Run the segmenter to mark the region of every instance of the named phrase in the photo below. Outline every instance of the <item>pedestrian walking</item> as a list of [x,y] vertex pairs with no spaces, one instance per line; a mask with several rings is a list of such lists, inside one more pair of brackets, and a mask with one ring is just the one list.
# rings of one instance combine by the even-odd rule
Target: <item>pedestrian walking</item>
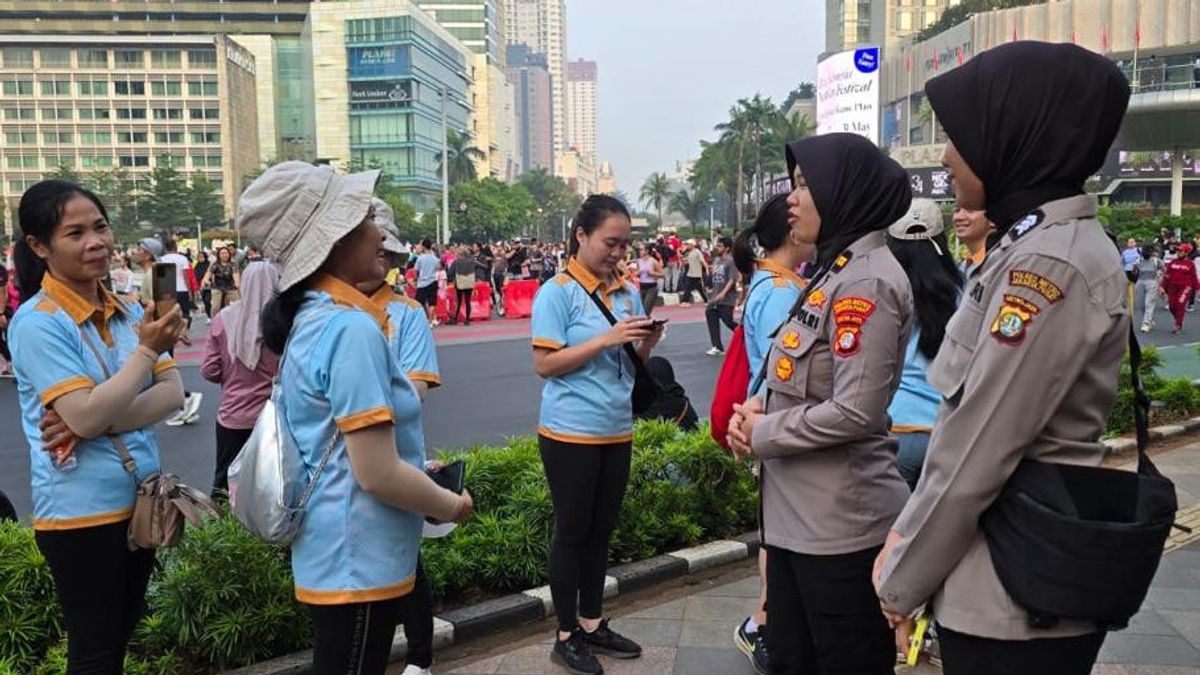
[[430,239],[423,239],[417,248],[418,256],[414,264],[417,276],[416,290],[416,300],[425,308],[427,320],[431,326],[437,326],[436,310],[438,302],[438,284],[437,273],[442,264],[433,250]]
[[124,445],[144,478],[159,470],[159,444],[153,426],[184,403],[179,370],[166,354],[185,328],[178,308],[172,308],[160,318],[144,317],[141,306],[124,303],[102,286],[115,240],[103,204],[92,192],[66,181],[48,180],[33,185],[23,195],[17,212],[21,229],[14,250],[23,301],[9,328],[21,410],[21,427],[29,446],[35,541],[49,566],[67,637],[67,673],[121,675],[127,643],[145,608],[145,593],[155,560],[155,550],[130,549],[128,535],[138,482],[125,468],[114,444]]
[[403,597],[412,591],[423,513],[442,521],[460,520],[472,512],[471,498],[440,488],[425,474],[419,398],[392,355],[386,337],[388,314],[355,288],[357,284],[386,277],[385,260],[379,255],[384,237],[373,221],[372,194],[379,171],[340,175],[327,168],[291,160],[271,167],[248,187],[238,202],[238,229],[263,242],[264,253],[282,265],[279,293],[263,312],[263,344],[280,354],[281,424],[295,441],[313,486],[301,529],[291,545],[291,562],[297,598],[309,608],[314,630],[313,671],[319,675],[340,675],[347,672],[381,675],[385,672]]
[[738,273],[731,254],[733,243],[730,237],[721,237],[714,248],[714,257],[711,267],[711,283],[705,313],[711,347],[706,353],[711,356],[724,354],[724,348],[720,332],[720,324],[724,324],[731,331],[736,330],[737,324],[734,320],[734,310],[738,297],[737,289]]
[[449,276],[453,281],[456,294],[456,301],[453,315],[450,320],[451,325],[457,324],[460,313],[465,313],[465,325],[470,326],[472,312],[471,303],[476,281],[476,261],[467,246],[459,245],[457,252],[457,256],[449,271]]
[[906,347],[899,385],[888,408],[892,432],[898,439],[897,459],[900,473],[910,489],[914,489],[920,476],[936,415],[942,396],[927,380],[927,370],[942,344],[947,323],[956,310],[963,285],[963,277],[949,251],[941,210],[935,201],[927,199],[914,199],[908,213],[888,229],[888,246],[908,276],[914,302],[914,327]]
[[[788,215],[787,193],[770,197],[762,206],[753,225],[739,233],[734,242],[732,255],[738,270],[749,279],[741,324],[749,370],[746,399],[756,394],[755,383],[770,348],[772,337],[801,297],[806,283],[796,272],[800,265],[812,260],[816,246],[805,241]],[[760,586],[760,599],[755,612],[740,623],[734,633],[735,645],[748,657],[758,673],[765,674],[771,671],[765,636],[767,625],[766,601],[767,585],[767,551],[760,548],[758,559]]]
[[217,250],[216,259],[210,266],[201,284],[201,288],[209,288],[211,292],[211,312],[218,313],[238,300],[241,282],[239,266],[234,260],[228,247]]
[[1139,248],[1137,240],[1133,238],[1129,238],[1126,243],[1126,247],[1121,252],[1123,268],[1127,278],[1127,305],[1132,309],[1134,306],[1134,293],[1136,284],[1138,280],[1139,271],[1143,256],[1141,249]]
[[657,304],[660,284],[664,278],[665,274],[662,262],[656,257],[653,244],[644,244],[641,248],[641,254],[636,262],[636,271],[639,284],[639,292],[643,306],[648,317],[650,316]]
[[273,264],[260,260],[250,263],[242,273],[242,291],[240,299],[224,309],[212,319],[200,371],[202,378],[221,386],[221,398],[215,426],[216,440],[216,457],[212,490],[213,497],[228,491],[228,469],[251,435],[259,415],[272,393],[272,385],[278,370],[279,355],[264,347],[261,328],[262,313],[266,305],[274,296],[279,279],[279,271]]
[[212,288],[203,286],[203,282],[211,265],[208,252],[200,251],[197,255],[197,261],[194,268],[196,278],[201,280],[200,296],[204,310],[204,319],[211,320],[214,316],[212,312]]
[[[921,481],[893,527],[875,566],[876,589],[884,610],[904,641],[915,610],[931,601],[946,675],[1012,673],[1069,675],[1089,673],[1106,633],[1093,622],[1062,617],[1050,623],[1038,620],[1012,597],[997,572],[981,522],[985,511],[1002,499],[1005,486],[1021,462],[1099,466],[1107,453],[1100,440],[1117,393],[1118,375],[1131,329],[1122,259],[1097,219],[1096,197],[1085,194],[1084,182],[1099,170],[1119,128],[1130,96],[1129,84],[1110,60],[1071,44],[1016,42],[992,49],[926,84],[926,94],[949,139],[944,154],[959,207],[985,209],[1000,238],[981,265],[971,270],[961,304],[948,325],[942,347],[928,371],[928,380],[945,397],[930,440]],[[1071,564],[1083,552],[1063,550],[1061,562]],[[1080,566],[1075,577],[1087,587],[1090,571]]]
[[730,443],[736,453],[761,458],[763,544],[767,547],[767,603],[771,628],[766,633],[771,672],[783,675],[841,672],[891,675],[896,660],[893,633],[881,614],[871,586],[871,566],[909,492],[895,465],[896,441],[888,435],[887,406],[897,386],[912,322],[913,304],[908,278],[888,247],[884,230],[906,212],[912,199],[907,173],[865,138],[848,132],[806,138],[787,145],[787,162],[794,188],[788,199],[788,216],[802,241],[817,245],[817,271],[801,302],[775,336],[768,358],[766,393],[737,406],[729,427]]
[[[1148,333],[1154,329],[1156,324],[1155,317],[1159,297],[1162,292],[1161,287],[1165,268],[1155,244],[1147,244],[1142,249],[1142,257],[1138,269],[1136,289],[1136,297],[1141,298],[1143,303],[1143,314],[1141,324],[1141,332]],[[1135,305],[1130,305],[1131,312],[1135,310]]]
[[1179,246],[1179,254],[1176,258],[1165,264],[1161,285],[1162,292],[1165,294],[1169,308],[1174,318],[1174,326],[1172,333],[1177,334],[1182,331],[1189,298],[1198,285],[1196,266],[1187,256],[1191,249],[1191,245],[1186,243]]
[[[544,380],[538,431],[540,452],[553,503],[555,523],[549,558],[549,580],[559,627],[551,658],[572,673],[597,674],[603,671],[593,651],[627,659],[641,656],[641,646],[613,631],[601,613],[609,538],[616,524],[629,474],[632,448],[632,405],[635,365],[622,346],[633,343],[643,360],[648,358],[663,330],[644,315],[640,298],[621,268],[631,241],[631,218],[624,204],[611,196],[593,195],[586,199],[573,221],[566,271],[540,288],[534,302],[531,322],[534,370]],[[617,321],[612,325],[598,305],[602,303]]]
[[[175,278],[176,298],[181,310],[186,327],[190,331],[191,327],[192,297],[189,280],[191,273],[191,261],[186,257],[178,252],[178,243],[172,238],[168,238],[164,244],[165,252],[161,258],[161,262],[174,265],[175,271]],[[191,342],[186,331],[179,341],[183,346],[190,346]]]
[[683,280],[684,287],[683,292],[682,304],[689,305],[693,302],[693,293],[698,292],[704,302],[708,304],[708,296],[704,287],[703,278],[708,272],[709,268],[699,247],[693,242],[689,242],[685,250],[684,259],[686,267],[686,274]]
[[11,357],[7,338],[8,326],[11,316],[7,304],[9,273],[7,266],[0,261],[0,378],[12,378]]
[[505,283],[508,263],[508,248],[501,244],[493,248],[493,256],[491,264],[491,272],[493,301],[498,315],[503,317],[505,313],[503,291]]

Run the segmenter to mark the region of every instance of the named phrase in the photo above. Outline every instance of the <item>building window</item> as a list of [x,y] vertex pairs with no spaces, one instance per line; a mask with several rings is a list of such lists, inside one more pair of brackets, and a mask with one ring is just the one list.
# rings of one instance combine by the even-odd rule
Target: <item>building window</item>
[[45,120],[70,120],[73,116],[73,110],[70,108],[42,108],[42,118]]
[[80,141],[81,145],[107,145],[111,144],[111,132],[105,131],[80,131]]
[[221,168],[222,159],[220,155],[192,155],[192,162],[194,168]]
[[117,132],[118,142],[124,144],[145,144],[147,141],[148,132]]
[[81,108],[79,111],[79,119],[84,120],[107,120],[111,118],[111,111],[107,108]]
[[181,52],[176,50],[151,50],[151,64],[153,68],[162,69],[177,69],[182,67],[182,59]]
[[3,82],[2,91],[5,96],[33,96],[33,82],[26,80],[19,80],[17,81],[7,81]]
[[213,108],[207,108],[201,109],[197,108],[193,108],[189,110],[191,120],[214,120],[219,119],[219,109]]
[[155,132],[155,143],[160,145],[183,144],[183,132]]
[[182,109],[164,108],[153,108],[153,119],[158,120],[183,120],[183,113]]
[[201,96],[217,96],[217,81],[190,81],[188,84],[188,95],[196,97]]
[[930,26],[937,22],[938,19],[937,12],[933,10],[926,10],[924,13],[924,27]]
[[145,96],[145,82],[141,81],[122,81],[114,81],[114,88],[115,94],[125,96]]
[[41,96],[70,96],[70,80],[44,80],[40,82]]
[[35,119],[34,109],[30,108],[5,108],[4,113],[4,120],[31,120]]
[[140,50],[117,50],[114,52],[115,60],[115,66],[118,68],[144,68],[144,53]]
[[192,144],[220,144],[220,132],[197,132],[193,131],[190,136]]
[[8,69],[31,69],[34,67],[33,52],[33,48],[13,47],[7,47],[0,50],[0,54],[3,56],[3,66]]
[[108,55],[107,50],[101,49],[83,49],[78,52],[79,68],[86,68],[104,69],[108,68]]
[[156,157],[156,166],[165,167],[184,168],[186,164],[186,157],[182,155],[163,154]]
[[75,166],[75,158],[70,155],[61,155],[57,156],[51,155],[44,156],[44,164],[45,168],[51,169],[62,166],[72,168]]
[[124,167],[149,167],[149,160],[148,156],[142,155],[123,155],[119,157],[119,166]]
[[180,96],[182,93],[182,83],[178,80],[161,81],[151,82],[151,94],[154,96]]
[[146,108],[116,108],[116,119],[142,119],[142,120],[146,119]]
[[215,69],[217,65],[216,49],[204,49],[202,50],[189,50],[188,55],[189,68],[193,69],[208,70]]
[[41,51],[41,68],[68,69],[71,67],[71,57],[69,48],[43,48]]
[[109,168],[113,166],[112,157],[107,155],[95,156],[85,155],[81,157],[81,166],[84,168]]
[[48,145],[70,145],[73,141],[73,134],[70,132],[43,132],[43,144]]
[[108,96],[108,81],[99,80],[97,81],[82,81],[78,82],[78,89],[81,96]]
[[38,168],[38,158],[36,155],[28,156],[23,156],[11,155],[7,157],[7,167],[10,169],[20,169],[27,168],[34,169]]

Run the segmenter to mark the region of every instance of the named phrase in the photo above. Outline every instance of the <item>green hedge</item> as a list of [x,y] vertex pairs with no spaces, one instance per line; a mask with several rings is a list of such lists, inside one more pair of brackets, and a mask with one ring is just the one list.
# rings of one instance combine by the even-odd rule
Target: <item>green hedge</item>
[[[1143,346],[1142,351],[1142,360],[1139,371],[1144,391],[1154,403],[1150,421],[1151,425],[1200,413],[1200,390],[1187,378],[1164,379],[1156,372],[1161,364],[1161,357],[1155,346]],[[1133,431],[1135,425],[1130,361],[1127,355],[1120,369],[1118,395],[1109,418],[1107,433],[1114,436]]]
[[1117,237],[1123,246],[1126,239],[1133,238],[1142,243],[1151,242],[1158,236],[1161,228],[1166,227],[1173,233],[1178,228],[1181,232],[1182,239],[1189,242],[1200,229],[1200,213],[1194,209],[1186,209],[1181,217],[1158,213],[1153,207],[1132,205],[1106,205],[1100,207],[1098,217]]
[[[265,545],[228,516],[199,528],[190,528],[179,547],[162,552],[147,596],[148,613],[136,631],[124,672],[133,675],[186,675],[236,667],[305,648],[312,641],[308,614],[294,599],[287,550]],[[513,438],[505,447],[476,447],[460,453],[443,453],[443,460],[457,455],[466,461],[466,482],[476,502],[476,516],[447,538],[423,542],[421,554],[436,596],[445,600],[462,601],[524,589],[545,583],[546,555],[552,527],[552,508],[535,438]],[[630,481],[612,546],[614,564],[740,533],[752,527],[757,513],[756,488],[748,466],[733,459],[711,440],[706,427],[689,434],[664,421],[637,423]],[[0,524],[0,675],[60,675],[65,672],[65,643],[49,570],[27,525]]]

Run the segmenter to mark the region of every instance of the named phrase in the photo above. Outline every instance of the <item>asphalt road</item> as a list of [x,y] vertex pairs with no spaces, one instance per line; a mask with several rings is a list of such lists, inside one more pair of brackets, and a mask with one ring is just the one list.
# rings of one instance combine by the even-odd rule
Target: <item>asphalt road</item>
[[[429,393],[424,414],[427,450],[502,443],[509,436],[533,434],[536,427],[541,383],[533,372],[528,338],[522,338],[438,347],[438,355],[444,386]],[[214,459],[216,414],[220,388],[200,379],[197,367],[182,366],[185,385],[205,395],[198,424],[173,428],[160,425],[158,429],[164,469],[181,475],[186,483],[206,490],[211,485]],[[706,417],[720,359],[703,354],[708,347],[707,333],[703,323],[671,323],[668,335],[655,354],[670,358],[678,378],[701,415]],[[31,511],[28,446],[21,432],[16,388],[11,381],[0,381],[0,489],[9,495],[22,518]]]

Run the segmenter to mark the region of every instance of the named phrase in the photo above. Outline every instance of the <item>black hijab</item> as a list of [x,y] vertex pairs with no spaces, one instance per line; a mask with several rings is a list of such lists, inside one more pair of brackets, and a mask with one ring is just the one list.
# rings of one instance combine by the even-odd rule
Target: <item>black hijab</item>
[[1045,202],[1082,194],[1085,181],[1100,169],[1119,128],[1130,97],[1129,85],[1117,66],[1105,57],[1075,45],[1024,41],[1006,44],[981,53],[962,66],[927,82],[925,90],[935,114],[959,153],[985,186],[987,215],[1001,233]]
[[794,168],[799,165],[821,219],[817,248],[817,267],[830,263],[851,244],[868,233],[885,229],[905,214],[909,208],[912,196],[907,172],[864,137],[849,133],[833,133],[801,139],[785,146],[789,175],[794,180]]

